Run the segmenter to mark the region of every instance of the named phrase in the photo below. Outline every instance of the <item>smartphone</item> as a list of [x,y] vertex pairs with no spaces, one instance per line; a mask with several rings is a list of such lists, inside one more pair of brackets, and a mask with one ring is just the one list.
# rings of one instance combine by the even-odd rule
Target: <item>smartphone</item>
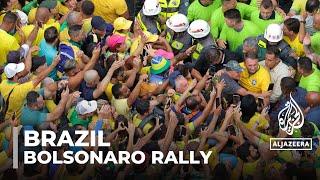
[[274,84],[275,83],[271,83],[270,85],[269,83],[268,91],[273,90]]
[[100,42],[96,45],[96,49],[97,48],[101,46],[101,42]]
[[187,129],[184,127],[182,127],[181,132],[181,136],[185,136],[186,134]]
[[270,105],[268,105],[266,111],[267,112],[271,111],[270,110]]
[[233,95],[233,103],[234,105],[238,105],[240,101],[240,95]]
[[16,116],[16,112],[14,112],[12,116],[12,120],[15,120]]
[[227,127],[227,128],[231,135],[237,136],[236,135],[236,133],[235,128],[233,124],[232,124]]
[[210,67],[209,75],[214,76],[214,75],[216,71],[216,67],[212,65],[210,65],[209,69]]
[[263,107],[264,103],[264,99],[262,97],[258,97],[258,107]]
[[220,105],[220,98],[218,96],[216,99],[216,107],[217,109]]

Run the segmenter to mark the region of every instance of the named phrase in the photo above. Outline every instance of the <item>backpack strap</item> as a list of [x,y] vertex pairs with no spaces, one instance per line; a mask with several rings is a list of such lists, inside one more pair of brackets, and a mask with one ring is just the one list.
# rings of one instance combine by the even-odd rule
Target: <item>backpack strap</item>
[[141,121],[139,125],[138,124],[138,129],[139,127],[142,131],[144,127],[149,121],[151,121],[154,117],[155,119],[155,115],[153,114],[151,114],[149,115]]
[[17,85],[14,87],[13,88],[10,92],[6,101],[6,107],[5,108],[4,113],[5,115],[7,111],[9,106],[9,100],[12,93],[15,88],[15,87],[19,86]]

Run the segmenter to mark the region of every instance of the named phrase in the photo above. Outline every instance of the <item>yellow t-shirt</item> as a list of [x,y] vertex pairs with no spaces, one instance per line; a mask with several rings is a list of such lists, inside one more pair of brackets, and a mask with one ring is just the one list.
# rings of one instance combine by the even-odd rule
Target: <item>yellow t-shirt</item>
[[131,109],[132,108],[128,107],[127,100],[129,99],[116,99],[113,97],[112,96],[111,105],[116,108],[115,109],[118,113],[123,115],[129,120],[131,120]]
[[284,36],[283,38],[290,46],[293,51],[300,57],[301,57],[305,56],[304,49],[304,47],[302,43],[300,43],[299,39],[299,35],[297,35],[297,37],[292,41],[288,38],[290,37]]
[[[29,13],[28,16],[28,20],[31,25],[33,22],[34,22],[36,14],[37,8],[32,8]],[[59,2],[57,3],[58,9],[59,14],[63,14],[62,15],[66,14],[69,10],[68,8],[64,6]]]
[[[257,112],[253,115],[255,116],[252,116],[248,123],[243,123],[243,125],[247,128],[251,129],[251,127],[255,124],[256,120],[258,120],[260,116],[260,113]],[[261,132],[262,129],[266,129],[265,128],[263,128],[268,126],[268,122],[264,117],[260,122],[256,128],[257,131]]]
[[251,162],[245,163],[244,162],[242,171],[243,177],[247,178],[245,177],[251,176],[253,177],[255,173],[256,168],[258,160],[254,162]]
[[290,9],[291,10],[295,11],[297,14],[301,14],[300,13],[305,11],[306,4],[307,0],[294,0],[292,5]]
[[5,116],[5,119],[7,119],[15,112],[16,112],[17,118],[20,119],[23,104],[26,97],[27,93],[35,89],[34,88],[32,81],[26,83],[20,84],[6,80],[0,84],[0,92],[6,101],[9,95],[9,94],[13,88],[15,88],[12,92],[10,96],[10,101],[9,106],[7,112]]
[[[143,132],[145,135],[148,134],[149,130],[150,129],[155,126],[153,124],[150,120],[148,123],[147,122],[143,128]],[[139,127],[139,125],[142,121],[142,120],[138,118],[138,114],[134,115],[133,120],[133,124],[136,126],[134,127]]]
[[92,0],[93,4],[95,5],[94,14],[94,15],[102,17],[106,22],[107,23],[113,23],[113,21],[128,10],[127,5],[125,0],[103,0],[105,1],[99,0]]
[[83,22],[82,29],[86,32],[84,33],[88,34],[92,28],[91,23],[92,18],[87,18],[89,19],[83,19],[82,22]]
[[[53,26],[57,28],[58,32],[60,28],[60,24],[56,22],[51,23],[53,22],[48,21],[44,26],[43,28],[39,28],[37,36],[35,40],[32,44],[32,46],[39,46],[41,41],[44,37],[44,31],[48,28]],[[34,25],[26,25],[28,26],[24,26],[21,28],[24,34],[26,39],[27,39],[34,28]],[[15,33],[14,37],[16,38],[19,43],[21,43],[21,35],[20,37],[19,33]]]
[[213,151],[212,152],[208,160],[209,167],[212,172],[216,166],[219,162],[219,154],[217,152],[215,147],[213,147],[206,151],[207,154],[209,151]]
[[[97,115],[93,115],[95,116],[92,116],[92,122],[90,123],[95,124],[97,124],[95,123],[99,120]],[[114,130],[115,126],[115,122],[113,120],[109,119],[107,119],[109,123],[110,124],[112,129]],[[102,129],[107,129],[108,127],[108,125],[107,124],[103,124]]]
[[[271,81],[269,72],[263,67],[259,65],[258,69],[254,74],[250,75],[248,71],[249,70],[244,70],[241,75],[239,83],[240,85],[249,91],[257,93],[261,93],[268,90],[268,87]],[[244,68],[245,68],[244,63],[240,63],[240,66]]]
[[68,33],[68,28],[63,29],[59,34],[59,37],[60,41],[66,41],[70,40],[70,37]]
[[20,46],[17,40],[12,36],[5,31],[1,29],[0,30],[0,37],[1,41],[0,46],[0,65],[2,66],[7,60],[7,55],[11,50],[15,50],[19,49]]
[[105,90],[105,93],[110,101],[112,100],[112,95],[113,97],[112,91],[112,87],[115,85],[110,82]]
[[64,15],[70,11],[68,8],[61,4],[61,2],[59,2],[57,3],[58,9],[59,14],[60,14]]

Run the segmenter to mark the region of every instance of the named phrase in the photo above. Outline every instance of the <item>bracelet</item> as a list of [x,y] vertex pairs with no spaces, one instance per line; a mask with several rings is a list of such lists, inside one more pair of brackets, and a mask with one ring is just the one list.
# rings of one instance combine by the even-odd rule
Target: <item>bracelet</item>
[[306,21],[300,21],[300,23],[306,24]]

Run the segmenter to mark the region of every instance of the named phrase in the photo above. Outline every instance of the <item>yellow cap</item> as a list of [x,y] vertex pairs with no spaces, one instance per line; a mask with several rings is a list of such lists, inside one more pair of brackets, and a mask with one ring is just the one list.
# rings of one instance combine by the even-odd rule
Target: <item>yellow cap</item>
[[157,41],[159,37],[158,35],[153,34],[148,31],[143,31],[143,32],[146,36],[147,37],[147,41],[148,43]]
[[131,26],[133,22],[122,17],[118,17],[113,23],[114,29],[117,30],[123,30],[130,29]]

